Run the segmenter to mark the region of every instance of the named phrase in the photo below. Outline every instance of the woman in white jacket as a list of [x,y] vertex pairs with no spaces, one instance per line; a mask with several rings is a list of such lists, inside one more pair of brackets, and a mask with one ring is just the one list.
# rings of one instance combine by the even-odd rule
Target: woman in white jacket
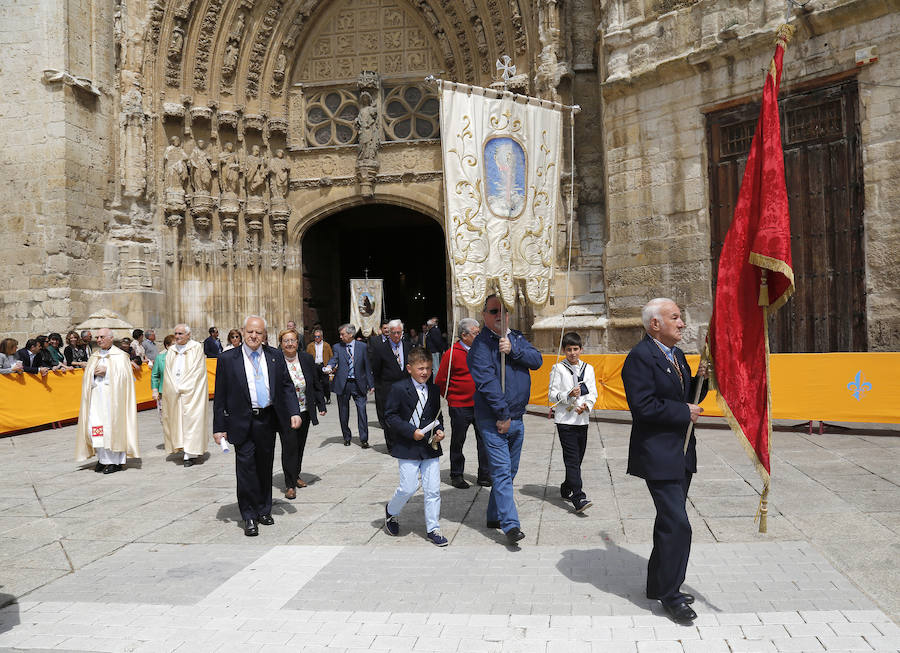
[[554,415],[566,470],[565,479],[560,486],[561,497],[572,501],[576,513],[582,513],[592,505],[582,489],[581,464],[585,454],[590,411],[598,398],[593,367],[581,361],[582,343],[580,336],[573,331],[563,335],[562,348],[566,358],[553,366],[550,376],[549,399],[553,404]]

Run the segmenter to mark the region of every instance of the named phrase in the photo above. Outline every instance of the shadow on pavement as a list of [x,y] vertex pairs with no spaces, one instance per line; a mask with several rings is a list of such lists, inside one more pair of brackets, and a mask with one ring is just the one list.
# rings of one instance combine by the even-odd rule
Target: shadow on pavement
[[[659,613],[659,603],[655,600],[647,599],[645,595],[646,574],[648,561],[644,556],[635,553],[614,543],[608,534],[602,531],[598,534],[606,544],[606,548],[584,550],[572,549],[563,551],[556,567],[565,577],[576,583],[589,583],[602,592],[618,596],[645,610],[649,609]],[[689,591],[695,594],[697,601],[704,603],[715,611],[719,610],[691,587],[685,585],[682,591]]]
[[553,485],[549,486],[532,484],[526,484],[521,487],[520,492],[525,495],[538,499],[567,513],[571,513],[578,518],[584,518],[588,517],[587,513],[575,513],[570,502],[563,499],[559,496],[558,487]]
[[15,596],[0,592],[0,633],[3,633],[11,629],[20,623],[19,612],[19,607]]

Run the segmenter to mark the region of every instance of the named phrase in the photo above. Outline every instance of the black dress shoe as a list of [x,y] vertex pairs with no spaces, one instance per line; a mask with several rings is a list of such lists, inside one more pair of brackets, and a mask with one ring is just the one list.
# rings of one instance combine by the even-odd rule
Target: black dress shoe
[[492,529],[497,529],[501,528],[501,524],[500,521],[488,520],[486,523],[486,527]]
[[678,623],[689,623],[696,619],[697,615],[693,609],[684,601],[673,604],[663,604],[664,609],[673,620]]
[[109,464],[111,465],[106,465],[103,471],[104,474],[109,474],[114,473],[120,471],[120,465],[116,464]]
[[269,514],[261,515],[258,519],[259,523],[265,525],[272,525],[275,523],[273,518],[270,513]]
[[493,482],[489,479],[479,479],[477,482],[478,485],[482,487],[491,487]]
[[97,473],[102,473],[106,466],[98,461],[94,467],[94,471]]
[[250,537],[254,536],[258,536],[258,526],[256,520],[251,519],[247,519],[245,522],[244,531],[246,536]]
[[450,483],[454,488],[463,489],[467,489],[471,487],[469,483],[465,481],[462,477],[452,477]]
[[350,440],[344,440],[344,446],[350,446],[351,444]]
[[184,460],[183,465],[186,468],[193,466],[195,462],[193,458],[188,458]]
[[513,527],[508,531],[506,532],[506,536],[509,542],[513,544],[518,542],[525,538],[525,534],[517,527]]
[[[689,593],[680,593],[680,597],[679,602],[682,601],[687,604],[693,604],[695,601],[695,596]],[[660,597],[647,593],[647,598],[652,600],[656,600]]]
[[363,449],[367,449],[371,447],[367,441],[361,443],[361,448]]

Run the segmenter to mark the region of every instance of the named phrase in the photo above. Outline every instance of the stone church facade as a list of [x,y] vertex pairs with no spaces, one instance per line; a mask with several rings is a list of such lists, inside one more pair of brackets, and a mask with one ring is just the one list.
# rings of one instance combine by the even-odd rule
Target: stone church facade
[[[98,309],[113,309],[134,325],[167,329],[177,322],[230,328],[248,313],[263,313],[274,326],[315,319],[300,244],[312,225],[359,206],[398,206],[444,225],[438,98],[426,75],[487,87],[498,82],[495,61],[507,54],[517,69],[508,89],[582,107],[574,123],[574,157],[564,160],[553,301],[545,307],[522,307],[517,315],[543,349],[552,350],[562,322],[587,334],[590,351],[626,351],[639,334],[639,308],[650,297],[669,294],[685,307],[694,343],[710,317],[717,250],[752,129],[750,118],[786,10],[780,0],[98,0],[0,0],[3,94],[0,98],[1,170],[7,194],[0,231],[0,332],[20,338],[70,328]],[[896,125],[900,80],[900,3],[895,0],[812,0],[789,11],[798,33],[786,56],[783,89],[786,132],[796,154],[788,187],[803,221],[793,243],[805,289],[790,325],[778,325],[783,350],[896,349],[900,344],[900,166],[900,132]],[[572,265],[567,292],[565,268],[571,246]],[[576,216],[568,230],[570,190]]]

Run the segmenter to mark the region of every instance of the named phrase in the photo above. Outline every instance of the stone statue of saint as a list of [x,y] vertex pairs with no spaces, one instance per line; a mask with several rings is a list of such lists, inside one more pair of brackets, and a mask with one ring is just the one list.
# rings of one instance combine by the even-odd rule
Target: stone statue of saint
[[254,196],[261,197],[264,191],[268,174],[268,166],[266,160],[260,153],[260,149],[258,145],[252,145],[251,154],[247,157],[246,166],[246,186],[248,196]]
[[365,91],[360,94],[360,109],[356,121],[358,132],[359,151],[358,156],[358,161],[374,161],[379,143],[378,132],[377,109],[373,105],[371,95]]
[[283,149],[276,150],[276,158],[271,161],[270,165],[271,177],[270,190],[273,201],[286,198],[289,186],[290,170],[290,164],[284,157],[285,154]]
[[273,71],[273,79],[278,82],[280,82],[284,79],[287,63],[287,59],[284,50],[281,50],[278,55]]
[[176,27],[173,31],[171,36],[167,54],[168,58],[173,61],[177,61],[181,58],[184,41],[184,33],[182,27]]
[[166,191],[172,191],[179,192],[183,195],[185,188],[185,182],[188,180],[187,155],[181,146],[181,142],[179,136],[172,136],[170,140],[170,144],[166,149],[164,154],[165,184]]
[[225,143],[224,150],[219,154],[217,163],[222,195],[237,196],[239,184],[240,166],[237,153],[234,152],[234,144],[230,141]]
[[196,193],[211,194],[213,176],[212,161],[210,156],[206,149],[207,143],[202,139],[198,139],[189,159],[190,169],[190,176],[193,188]]
[[226,46],[223,58],[223,75],[226,77],[231,77],[234,73],[236,67],[239,51],[238,44],[232,41],[229,41]]
[[243,13],[239,13],[233,24],[228,34],[228,40],[240,43],[245,25],[245,17]]

